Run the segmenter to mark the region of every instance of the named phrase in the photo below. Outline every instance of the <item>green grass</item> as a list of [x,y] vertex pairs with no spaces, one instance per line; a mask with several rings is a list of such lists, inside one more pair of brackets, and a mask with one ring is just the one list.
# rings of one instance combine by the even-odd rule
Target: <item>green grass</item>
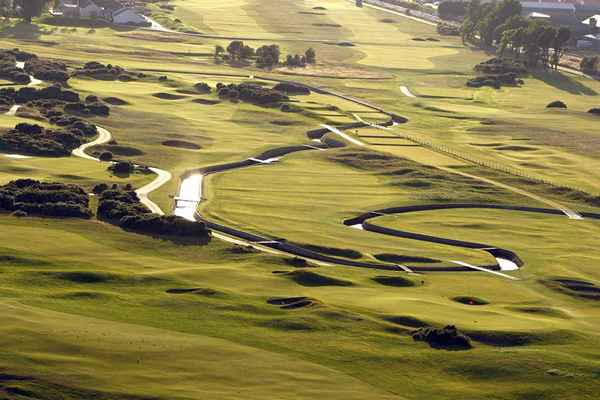
[[[125,232],[100,222],[0,216],[0,302],[3,306],[1,373],[0,391],[8,397],[130,399],[266,398],[447,399],[594,399],[597,394],[600,313],[596,301],[560,291],[543,282],[556,277],[579,279],[599,284],[597,239],[600,225],[592,221],[572,221],[562,217],[487,210],[449,210],[380,217],[378,224],[445,237],[488,243],[517,251],[526,267],[512,274],[517,282],[481,272],[414,275],[335,266],[294,268],[281,255],[237,254],[219,239],[206,246],[185,246]],[[82,93],[124,99],[128,105],[112,107],[110,118],[93,120],[111,131],[119,144],[141,152],[125,158],[169,170],[175,178],[150,197],[168,211],[181,173],[193,168],[245,159],[270,148],[309,142],[304,133],[321,125],[353,122],[352,112],[374,121],[384,117],[352,103],[319,94],[294,98],[302,113],[287,113],[243,103],[197,104],[194,99],[216,99],[216,95],[190,95],[178,100],[159,100],[157,93],[180,95],[199,81],[237,83],[247,79],[210,76],[220,73],[290,78],[364,98],[410,119],[391,131],[364,129],[348,133],[368,143],[366,149],[351,148],[327,152],[309,151],[287,156],[279,163],[209,176],[201,212],[210,218],[249,230],[319,247],[356,250],[363,261],[386,254],[480,263],[492,261],[487,254],[345,228],[341,221],[366,211],[389,206],[467,201],[544,206],[526,197],[437,168],[453,168],[510,184],[576,208],[592,209],[581,196],[474,165],[414,144],[414,140],[429,141],[479,161],[518,169],[530,175],[597,194],[600,190],[597,119],[584,112],[599,105],[600,83],[577,77],[550,73],[526,77],[523,88],[471,89],[465,86],[474,65],[489,55],[463,46],[458,38],[441,37],[429,26],[340,0],[314,1],[243,0],[217,3],[200,0],[177,0],[172,13],[150,6],[159,20],[176,29],[193,29],[211,36],[178,36],[131,29],[70,27],[9,25],[0,28],[0,46],[31,51],[76,67],[93,60],[120,65],[130,70],[155,70],[147,80],[127,83],[72,79],[69,85]],[[113,177],[102,164],[74,158],[16,160],[0,158],[0,183],[23,177],[78,183],[88,188],[99,182],[146,184],[153,176]],[[242,37],[254,47],[277,42],[285,55],[314,47],[320,64],[308,70],[269,71],[213,64],[214,45],[227,45],[230,37]],[[454,324],[474,338],[475,349],[463,353],[434,350],[407,335],[417,326]],[[272,297],[310,297],[313,306],[286,310],[266,302]],[[185,140],[202,146],[198,151],[161,145],[164,140]],[[569,105],[568,111],[545,110],[546,103],[560,99]],[[4,129],[24,120],[2,115],[0,124]],[[418,98],[407,98],[399,90],[406,84]],[[414,42],[417,37],[433,37],[440,42]],[[173,295],[169,289],[202,289]],[[330,44],[351,41],[354,48]],[[389,16],[395,23],[379,22]]]

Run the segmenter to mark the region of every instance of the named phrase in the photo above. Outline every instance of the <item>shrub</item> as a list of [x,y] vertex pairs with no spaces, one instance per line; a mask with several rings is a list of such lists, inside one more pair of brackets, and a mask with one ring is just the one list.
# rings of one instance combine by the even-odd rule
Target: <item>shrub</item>
[[0,187],[0,209],[23,215],[31,214],[45,216],[88,218],[92,215],[88,207],[88,197],[85,191],[79,186],[59,183],[45,183],[30,179],[20,179],[9,183]]
[[110,161],[113,159],[113,155],[112,153],[108,151],[104,151],[98,157],[100,161]]
[[210,87],[207,83],[204,82],[200,82],[196,84],[195,83],[194,87],[196,90],[197,91],[200,93],[206,94],[211,92],[211,88]]
[[463,350],[472,348],[471,341],[469,337],[458,331],[456,327],[452,325],[449,325],[443,328],[424,327],[412,332],[412,336],[415,341],[423,341],[428,343],[431,347],[436,348],[450,349]]
[[135,167],[134,166],[131,162],[125,161],[119,161],[109,166],[109,169],[118,174],[129,174],[133,172],[134,172]]
[[83,132],[77,129],[71,129],[66,131],[46,129],[38,125],[34,125],[25,123],[20,123],[0,136],[0,150],[22,154],[28,154],[44,156],[68,156],[73,150],[81,145],[85,141]]
[[295,83],[289,82],[283,82],[273,86],[273,90],[279,91],[286,94],[297,95],[308,95],[311,93],[310,89],[303,85]]
[[230,84],[226,86],[222,84],[217,84],[218,92],[219,97],[237,100],[238,98],[243,101],[255,104],[262,105],[277,104],[281,102],[289,100],[289,98],[278,91],[262,87],[256,84],[242,83],[238,85],[234,84]]

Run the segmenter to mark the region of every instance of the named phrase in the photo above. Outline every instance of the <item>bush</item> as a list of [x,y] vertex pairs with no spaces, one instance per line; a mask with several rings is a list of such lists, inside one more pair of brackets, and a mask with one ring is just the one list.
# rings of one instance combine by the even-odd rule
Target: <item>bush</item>
[[243,101],[255,104],[262,105],[278,104],[278,103],[289,100],[289,98],[278,91],[262,87],[256,84],[242,83],[238,85],[234,84],[230,84],[226,86],[221,83],[217,84],[219,98],[227,98],[235,100],[239,99]]
[[550,108],[554,108],[567,109],[567,104],[562,101],[558,100],[550,103],[545,107]]
[[211,92],[211,88],[210,87],[207,83],[201,82],[198,83],[194,85],[194,87],[198,92],[203,94],[207,94]]
[[20,179],[9,183],[0,187],[0,209],[24,216],[30,214],[45,216],[84,218],[91,218],[91,213],[88,207],[89,200],[85,191],[80,186],[57,183],[45,183],[30,179]]
[[122,174],[129,174],[134,172],[135,168],[135,167],[131,162],[125,161],[119,161],[109,166],[109,168],[113,173]]
[[461,32],[459,27],[447,23],[440,22],[437,26],[437,31],[440,35],[449,36],[460,36]]
[[418,329],[411,334],[414,340],[427,342],[433,348],[447,349],[464,350],[472,348],[471,341],[469,337],[458,331],[456,327],[452,325],[449,325],[443,328],[437,328],[427,327]]
[[26,123],[20,123],[10,130],[0,136],[0,150],[8,152],[14,152],[20,154],[27,154],[45,156],[68,156],[73,150],[81,145],[85,140],[83,132],[77,129],[72,129],[68,131],[57,131]]
[[112,153],[108,151],[104,151],[98,157],[100,161],[110,161],[113,159],[113,155]]
[[150,213],[148,209],[141,204],[137,195],[132,189],[130,185],[126,186],[125,190],[114,187],[110,189],[105,185],[98,189],[103,189],[99,194],[99,202],[97,214],[100,219],[106,220],[119,226],[125,229],[148,234],[191,238],[205,242],[210,240],[210,231],[203,222],[189,221],[177,216],[161,216]]
[[289,82],[283,82],[273,86],[273,90],[279,91],[286,94],[297,95],[308,95],[311,93],[310,89],[303,85],[295,83]]
[[70,77],[67,71],[67,68],[65,64],[37,58],[33,58],[26,62],[24,68],[27,72],[36,78],[45,81],[64,83],[68,81]]

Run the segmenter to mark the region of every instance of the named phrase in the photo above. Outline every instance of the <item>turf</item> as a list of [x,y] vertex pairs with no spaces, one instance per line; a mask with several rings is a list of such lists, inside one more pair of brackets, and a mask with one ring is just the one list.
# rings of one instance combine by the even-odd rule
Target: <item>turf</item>
[[[97,221],[0,217],[0,292],[3,354],[0,358],[0,393],[8,398],[75,399],[323,398],[390,399],[596,399],[599,373],[598,299],[585,295],[599,285],[598,222],[553,216],[476,209],[435,211],[380,217],[374,221],[383,226],[451,238],[489,243],[515,251],[526,263],[510,280],[483,272],[414,274],[315,264],[301,268],[287,256],[235,250],[216,238],[207,246],[186,246],[130,233]],[[552,71],[532,74],[521,88],[467,89],[473,65],[490,56],[461,44],[459,38],[440,37],[431,26],[341,0],[315,1],[240,0],[217,3],[200,0],[175,0],[173,11],[150,4],[152,15],[169,28],[201,33],[187,36],[121,27],[56,26],[43,19],[30,26],[7,21],[0,29],[0,47],[25,49],[79,68],[86,61],[110,63],[149,75],[141,81],[121,82],[74,78],[68,84],[77,91],[111,100],[111,117],[93,120],[111,131],[118,144],[106,147],[122,158],[167,170],[176,178],[149,196],[169,213],[181,174],[195,168],[247,159],[271,148],[309,143],[305,132],[325,124],[353,123],[355,113],[370,121],[382,121],[384,116],[361,105],[323,94],[292,97],[300,113],[282,113],[279,109],[221,100],[214,94],[193,93],[195,83],[241,83],[253,76],[295,80],[357,96],[409,119],[391,130],[365,128],[346,132],[366,146],[291,154],[276,163],[208,176],[200,213],[219,222],[357,260],[439,265],[454,260],[485,264],[493,261],[488,253],[386,236],[345,227],[341,222],[364,212],[389,206],[467,202],[546,206],[541,202],[455,171],[496,180],[581,210],[598,210],[591,200],[600,193],[598,119],[585,111],[598,105],[599,82]],[[11,159],[1,156],[0,183],[23,177],[77,183],[89,189],[98,182],[130,183],[139,188],[154,176],[113,177],[102,164],[75,158]],[[264,70],[213,63],[214,45],[226,46],[232,38],[242,38],[251,46],[278,43],[284,55],[315,48],[319,64],[311,68]],[[472,338],[474,349],[462,352],[438,350],[414,341],[408,333],[421,326],[443,327],[452,323]],[[547,110],[545,106],[556,99],[567,102],[568,110]],[[2,129],[26,119],[1,115]],[[543,183],[505,172],[509,170],[547,181]],[[405,97],[399,87],[407,86],[416,97]],[[273,85],[257,77],[254,83]]]

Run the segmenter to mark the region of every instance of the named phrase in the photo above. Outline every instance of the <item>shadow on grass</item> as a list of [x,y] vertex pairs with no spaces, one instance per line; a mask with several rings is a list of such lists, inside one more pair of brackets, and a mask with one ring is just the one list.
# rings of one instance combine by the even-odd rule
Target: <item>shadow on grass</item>
[[585,95],[594,96],[599,94],[592,89],[584,85],[580,82],[558,71],[534,71],[532,76],[557,89],[565,91],[571,94],[580,95]]
[[19,39],[24,40],[38,40],[42,34],[48,33],[46,31],[35,24],[31,24],[23,22],[19,22],[14,25],[4,25],[0,26],[0,37],[6,37]]

